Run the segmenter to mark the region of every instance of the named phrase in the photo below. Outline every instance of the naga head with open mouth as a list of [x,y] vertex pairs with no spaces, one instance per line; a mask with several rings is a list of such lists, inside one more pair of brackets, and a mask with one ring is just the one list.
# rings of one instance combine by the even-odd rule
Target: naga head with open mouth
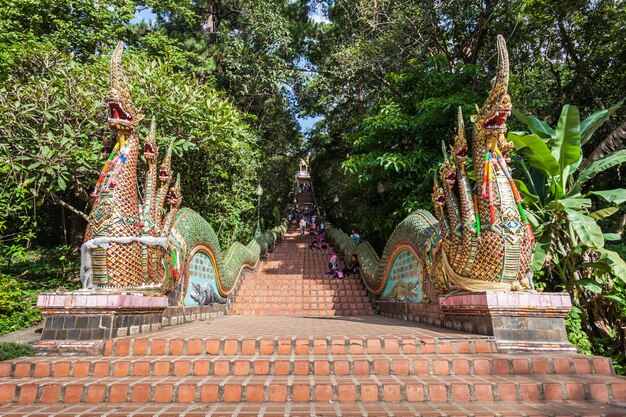
[[441,207],[445,206],[445,196],[443,190],[439,184],[435,184],[433,188],[433,192],[431,197],[433,202],[437,207]]
[[169,191],[168,196],[170,207],[174,208],[179,206],[181,202],[180,176],[181,175],[177,175],[176,181]]
[[171,175],[170,169],[171,167],[171,159],[173,143],[172,141],[169,146],[165,157],[159,169],[159,179],[165,183],[170,181]]
[[153,162],[155,159],[158,151],[158,147],[156,141],[156,136],[155,132],[156,128],[156,124],[154,118],[153,118],[151,122],[150,131],[148,136],[145,141],[144,146],[144,156],[148,162]]
[[510,115],[512,106],[510,97],[508,93],[509,71],[509,59],[504,38],[498,34],[497,39],[498,67],[497,73],[493,83],[492,89],[485,103],[479,113],[477,122],[483,130],[505,132],[507,119]]
[[112,55],[110,64],[111,84],[110,91],[106,101],[108,108],[108,119],[109,127],[113,129],[125,131],[132,131],[143,118],[143,114],[134,107],[126,81],[126,78],[122,68],[122,56],[124,47],[123,42],[119,41]]

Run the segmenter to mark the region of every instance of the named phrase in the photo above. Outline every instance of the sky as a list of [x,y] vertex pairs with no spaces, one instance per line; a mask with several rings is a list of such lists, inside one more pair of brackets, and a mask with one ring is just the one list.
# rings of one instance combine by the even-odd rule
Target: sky
[[156,15],[154,14],[150,8],[145,8],[141,9],[137,9],[137,11],[135,14],[135,18],[131,20],[131,23],[139,23],[143,21],[147,23],[151,20],[155,20],[156,19]]
[[314,127],[315,123],[321,120],[323,118],[319,116],[315,116],[313,117],[298,117],[298,120],[300,127],[301,132],[306,132],[310,130]]
[[[144,22],[148,23],[155,20],[156,16],[150,8],[138,8],[134,19],[131,20],[131,23],[137,23]],[[327,23],[330,22],[318,2],[315,2],[311,11],[310,16],[313,21],[320,23]],[[304,133],[312,129],[316,125],[314,124],[323,118],[316,116],[314,117],[298,117],[297,119],[300,126],[300,130]]]
[[[312,2],[312,9],[309,16],[313,21],[320,23],[330,23],[328,18],[322,9],[320,2]],[[300,127],[301,132],[306,132],[310,130],[314,127],[316,122],[320,121],[323,118],[319,116],[313,117],[299,117],[298,120]]]

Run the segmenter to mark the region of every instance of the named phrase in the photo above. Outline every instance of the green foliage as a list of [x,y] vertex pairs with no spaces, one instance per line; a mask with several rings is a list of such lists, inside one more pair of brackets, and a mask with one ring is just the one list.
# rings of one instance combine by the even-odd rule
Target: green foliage
[[[442,57],[437,57],[426,63],[409,62],[403,71],[387,75],[388,87],[381,91],[378,103],[367,113],[351,120],[352,133],[346,133],[339,144],[325,143],[319,138],[320,147],[314,161],[313,173],[317,176],[316,186],[319,193],[334,220],[347,229],[354,227],[367,234],[367,239],[380,249],[396,225],[416,208],[430,208],[430,192],[432,184],[428,179],[432,178],[441,158],[441,142],[443,138],[453,138],[454,124],[450,123],[456,113],[457,105],[464,105],[469,113],[480,96],[462,87],[472,85],[482,78],[476,67],[469,65],[450,70]],[[378,184],[388,187],[383,196],[379,195]],[[341,174],[329,164],[341,163]],[[331,198],[338,196],[342,204],[333,204]],[[483,79],[485,87],[489,84]]]
[[35,307],[38,292],[33,290],[28,284],[16,280],[0,273],[0,335],[8,333],[28,327],[40,321],[41,319],[41,313]]
[[536,271],[545,271],[541,278],[549,289],[564,288],[572,295],[574,307],[567,320],[570,341],[585,353],[609,354],[622,366],[626,365],[623,354],[616,355],[622,348],[621,331],[626,310],[626,264],[619,254],[604,247],[606,240],[620,239],[619,235],[603,232],[602,222],[619,211],[620,205],[626,201],[626,189],[599,190],[595,189],[585,192],[587,184],[603,171],[626,162],[626,153],[619,151],[587,164],[582,164],[584,160],[581,147],[581,137],[587,138],[607,120],[611,112],[603,110],[594,113],[581,122],[577,107],[566,105],[563,109],[556,129],[551,128],[539,119],[515,113],[530,128],[531,134],[510,133],[508,138],[515,144],[517,152],[524,157],[522,164],[531,191],[522,188],[525,201],[529,208],[529,217],[533,224],[537,243],[532,266]]
[[3,361],[25,356],[35,356],[35,352],[30,346],[22,344],[16,343],[0,343],[0,361]]
[[574,346],[575,346],[578,352],[586,354],[592,354],[592,345],[587,334],[583,329],[583,312],[578,306],[573,306],[565,321],[566,328],[569,342]]
[[27,0],[16,0],[10,2],[4,1],[0,3],[0,74],[4,74],[3,69],[15,66],[15,59],[25,47],[46,47],[73,54],[83,60],[92,60],[96,53],[107,49],[128,32],[127,24],[134,16],[137,1],[129,0],[114,0],[94,2],[90,0],[60,0],[52,2]]
[[[617,212],[619,205],[626,201],[626,190],[620,188],[612,190],[594,190],[583,195],[581,192],[585,184],[601,172],[626,161],[626,153],[618,151],[590,164],[584,168],[578,169],[583,161],[580,138],[596,128],[608,118],[606,111],[596,112],[581,122],[577,107],[566,105],[563,109],[556,129],[552,129],[536,118],[521,116],[521,120],[527,124],[532,134],[509,133],[509,137],[530,168],[523,164],[531,192],[523,190],[526,204],[534,209],[532,218],[535,223],[536,235],[539,244],[549,244],[548,250],[537,250],[534,255],[534,264],[537,270],[545,267],[558,270],[563,285],[571,290],[571,279],[576,279],[572,272],[580,261],[572,263],[572,259],[584,256],[585,252],[592,251],[602,256],[599,265],[604,265],[617,277],[622,277],[625,265],[620,258],[604,250],[604,235],[597,221]],[[599,197],[602,201],[595,204],[614,204],[591,212],[592,204],[591,196]]]
[[72,254],[71,247],[62,245],[48,250],[25,250],[8,258],[4,258],[4,263],[0,258],[0,334],[8,333],[32,326],[42,319],[41,313],[36,307],[37,295],[42,292],[60,289],[73,290],[80,288],[79,273],[79,262]]
[[[110,134],[106,129],[106,111],[102,102],[108,90],[108,57],[103,57],[92,63],[81,63],[66,55],[44,51],[24,51],[23,64],[10,72],[7,81],[0,88],[0,106],[7,110],[0,115],[0,152],[6,157],[0,201],[6,235],[17,237],[2,243],[7,247],[13,247],[34,236],[38,219],[34,214],[59,200],[70,201],[80,210],[88,211],[88,194],[94,185],[103,162],[102,141],[108,141]],[[176,155],[172,167],[179,172],[194,172],[194,177],[183,176],[183,195],[188,203],[215,224],[219,223],[228,237],[222,243],[227,246],[235,239],[251,236],[254,207],[254,190],[260,156],[257,146],[258,137],[246,122],[246,118],[209,84],[201,84],[186,75],[174,71],[168,61],[149,60],[139,53],[130,51],[125,56],[125,69],[138,106],[151,110],[158,123],[158,138],[162,151],[173,137]],[[23,68],[51,61],[45,72],[26,75]],[[147,134],[148,122],[141,127],[142,134]],[[239,223],[248,216],[245,226]]]

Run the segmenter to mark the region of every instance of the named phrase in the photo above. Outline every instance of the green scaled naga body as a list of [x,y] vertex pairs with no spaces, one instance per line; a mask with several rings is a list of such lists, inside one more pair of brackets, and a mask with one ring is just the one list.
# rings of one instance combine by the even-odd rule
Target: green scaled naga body
[[398,225],[392,234],[380,258],[367,242],[355,246],[344,232],[335,228],[330,230],[331,239],[344,255],[358,254],[364,279],[369,291],[385,300],[393,296],[398,281],[418,282],[421,291],[414,290],[408,301],[419,302],[453,290],[476,291],[500,291],[519,290],[532,287],[530,267],[534,237],[523,208],[521,199],[508,167],[507,154],[513,147],[506,140],[506,121],[511,111],[511,100],[508,94],[509,64],[505,41],[502,36],[497,36],[498,70],[492,89],[485,103],[474,119],[472,148],[476,183],[472,184],[466,171],[468,151],[462,115],[459,108],[458,129],[450,155],[444,150],[444,165],[435,182],[432,197],[436,215],[419,209]]
[[254,268],[260,256],[266,255],[269,248],[286,230],[285,225],[272,229],[246,245],[235,242],[226,254],[222,254],[217,236],[208,222],[193,210],[181,207],[182,195],[179,175],[174,182],[171,167],[171,144],[160,166],[157,165],[159,153],[156,138],[156,124],[152,121],[149,136],[145,139],[143,154],[147,167],[141,200],[138,185],[137,165],[140,149],[140,140],[137,128],[144,116],[133,105],[121,64],[123,45],[120,41],[111,57],[111,89],[107,102],[109,114],[108,123],[117,136],[117,142],[101,173],[93,194],[94,202],[81,252],[81,279],[84,290],[101,291],[132,291],[161,293],[170,297],[170,305],[194,305],[225,302],[228,295],[233,289],[244,268]]

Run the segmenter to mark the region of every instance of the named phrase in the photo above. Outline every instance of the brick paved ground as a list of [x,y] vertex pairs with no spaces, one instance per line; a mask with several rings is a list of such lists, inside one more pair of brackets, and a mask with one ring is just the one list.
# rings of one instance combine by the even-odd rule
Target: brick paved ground
[[199,321],[180,326],[168,327],[146,335],[139,336],[138,339],[145,339],[166,337],[170,338],[179,337],[191,338],[234,337],[252,338],[263,337],[325,337],[340,336],[377,337],[383,335],[387,336],[429,338],[490,338],[443,328],[378,316],[354,317],[335,317],[321,318],[270,316],[259,317],[239,316],[219,318],[210,321]]
[[174,417],[183,416],[192,417],[209,416],[213,417],[248,416],[280,417],[285,416],[348,416],[352,417],[367,416],[405,416],[409,417],[420,416],[426,417],[449,416],[465,417],[470,416],[534,417],[553,416],[558,417],[585,416],[626,416],[626,409],[618,407],[581,402],[545,403],[530,404],[522,401],[491,403],[458,403],[454,404],[425,402],[421,403],[404,402],[354,403],[339,403],[335,402],[317,403],[286,403],[282,404],[268,403],[251,404],[247,403],[233,404],[226,403],[204,404],[143,404],[133,405],[129,404],[117,405],[111,404],[89,405],[37,405],[13,406],[10,410],[5,406],[0,406],[0,416],[7,417],[45,416],[52,415],[59,417],[121,417],[125,416],[144,417],[158,416],[163,417]]

